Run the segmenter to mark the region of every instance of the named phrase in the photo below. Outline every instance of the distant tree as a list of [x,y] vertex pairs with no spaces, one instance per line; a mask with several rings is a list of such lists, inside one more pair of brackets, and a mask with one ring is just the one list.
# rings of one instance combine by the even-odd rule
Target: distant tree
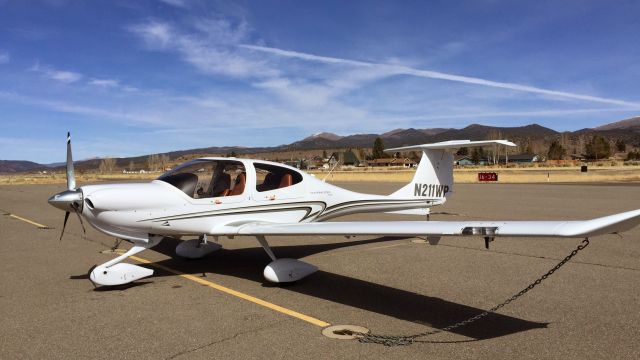
[[[490,157],[491,161],[493,164],[497,163],[499,149],[497,144],[493,144],[486,153],[487,156]],[[487,135],[487,140],[497,140],[502,139],[502,134],[500,130],[498,129],[491,129]]]
[[379,137],[377,137],[374,142],[372,154],[373,159],[377,159],[385,157],[384,152],[384,145],[383,140]]
[[150,171],[154,171],[158,170],[159,162],[159,155],[155,154],[152,154],[154,155],[150,155],[147,159],[147,162],[148,168]]
[[420,157],[416,151],[413,151],[409,152],[409,158],[413,160],[419,160],[420,158]]
[[635,151],[631,150],[633,151],[629,151],[627,155],[627,160],[636,160],[640,159],[640,152]]
[[551,160],[561,160],[564,156],[566,154],[566,150],[562,147],[558,141],[555,140],[551,142],[547,155],[547,158]]
[[586,146],[586,155],[588,159],[595,159],[595,160],[607,158],[611,155],[611,150],[609,142],[601,136],[596,134]]
[[531,145],[532,144],[528,144],[525,149],[524,152],[526,154],[533,154],[533,151]]
[[625,140],[619,139],[617,140],[616,140],[615,144],[617,152],[625,152],[626,150],[626,145],[624,141]]
[[324,150],[322,152],[322,157],[323,159],[327,159],[327,152],[328,151]]
[[361,148],[359,148],[358,151],[358,155],[360,160],[363,161],[365,160],[367,155],[365,150]]
[[469,149],[466,147],[461,147],[456,153],[456,155],[465,156],[469,154]]
[[231,151],[230,156],[231,157],[237,157],[237,155],[235,151]]
[[474,164],[480,164],[481,161],[485,159],[485,153],[483,149],[481,148],[474,148],[471,154],[471,159]]
[[135,167],[134,162],[131,160],[129,163],[128,170],[130,171],[134,171]]
[[112,158],[103,158],[99,166],[99,171],[102,173],[110,173],[114,170],[116,161]]
[[164,154],[166,155],[160,155],[158,158],[158,165],[160,169],[160,170],[164,170],[168,167],[169,163],[170,160],[168,155]]

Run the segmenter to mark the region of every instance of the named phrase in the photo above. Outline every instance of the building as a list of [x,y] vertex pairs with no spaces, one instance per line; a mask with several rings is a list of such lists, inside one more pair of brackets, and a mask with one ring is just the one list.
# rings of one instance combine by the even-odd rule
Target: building
[[381,159],[377,159],[371,160],[367,162],[368,166],[375,167],[399,167],[412,168],[416,166],[416,162],[408,158],[383,158]]
[[[508,163],[531,163],[536,162],[543,161],[539,155],[531,154],[517,154],[515,155],[508,155],[507,159]],[[499,156],[498,160],[498,164],[499,163],[505,164],[505,156]]]
[[470,155],[454,155],[454,165],[465,166],[475,165]]
[[454,165],[464,166],[479,165],[486,165],[488,164],[488,160],[484,158],[479,160],[478,164],[476,164],[473,160],[471,155],[454,155]]

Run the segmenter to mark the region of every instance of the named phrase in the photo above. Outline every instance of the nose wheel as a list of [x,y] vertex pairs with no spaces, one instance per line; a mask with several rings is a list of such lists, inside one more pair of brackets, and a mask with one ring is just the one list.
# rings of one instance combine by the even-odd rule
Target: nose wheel
[[130,248],[127,252],[103,264],[96,266],[90,270],[89,277],[91,282],[96,285],[112,286],[125,284],[153,275],[154,270],[135,265],[121,262],[129,257],[156,245],[162,240],[161,236],[151,235],[147,242],[138,241],[134,241],[134,246]]

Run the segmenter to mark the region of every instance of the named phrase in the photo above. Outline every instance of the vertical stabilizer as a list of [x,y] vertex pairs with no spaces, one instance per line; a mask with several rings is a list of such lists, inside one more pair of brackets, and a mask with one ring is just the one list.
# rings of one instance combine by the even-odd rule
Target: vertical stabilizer
[[436,150],[426,149],[422,151],[422,156],[417,168],[414,176],[411,182],[392,194],[391,196],[404,199],[417,198],[432,199],[439,203],[443,203],[453,190],[453,157],[452,153],[445,150]]
[[504,140],[471,141],[467,140],[455,140],[436,143],[419,145],[397,148],[387,149],[386,152],[421,151],[422,155],[414,176],[410,183],[390,195],[391,197],[407,199],[417,198],[424,199],[432,199],[435,204],[443,204],[453,191],[453,150],[463,147],[476,147],[497,144],[508,146],[517,146],[514,143]]

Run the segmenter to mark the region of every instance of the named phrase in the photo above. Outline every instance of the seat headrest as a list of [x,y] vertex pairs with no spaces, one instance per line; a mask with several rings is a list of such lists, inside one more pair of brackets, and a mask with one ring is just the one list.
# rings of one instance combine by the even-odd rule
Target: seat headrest
[[279,188],[282,188],[287,187],[292,185],[293,181],[292,175],[290,174],[284,174],[281,179],[280,181]]
[[246,177],[245,173],[242,173],[237,176],[235,185],[230,194],[229,193],[230,196],[234,195],[238,195],[243,194],[246,183]]

